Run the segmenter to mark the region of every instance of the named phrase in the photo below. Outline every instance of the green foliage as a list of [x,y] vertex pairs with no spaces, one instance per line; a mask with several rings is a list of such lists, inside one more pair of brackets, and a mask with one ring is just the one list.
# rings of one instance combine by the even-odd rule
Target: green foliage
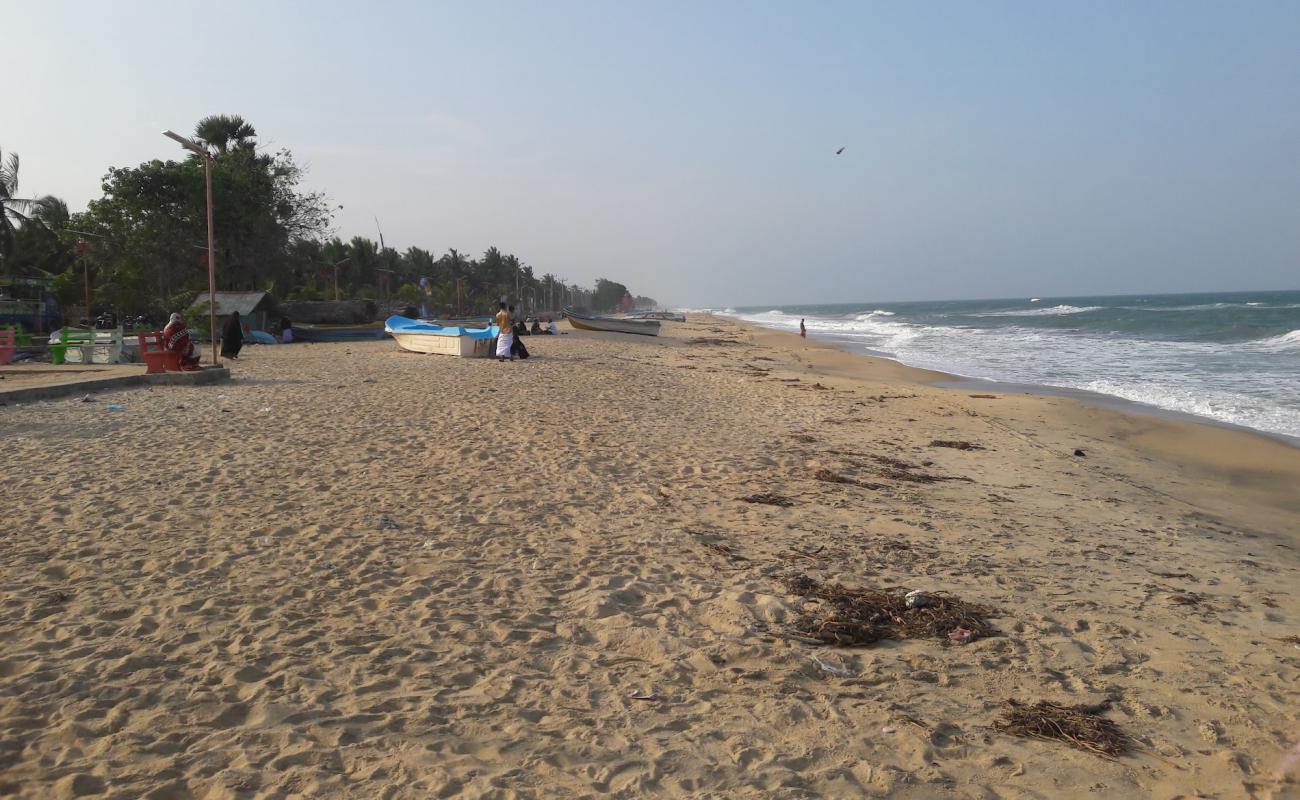
[[[334,299],[360,297],[428,306],[446,313],[487,313],[504,294],[528,313],[560,310],[566,306],[616,307],[628,290],[621,284],[603,280],[599,303],[592,292],[549,275],[539,276],[517,256],[490,246],[477,261],[454,247],[441,255],[415,246],[401,252],[360,236],[347,241],[330,235],[333,206],[323,194],[303,190],[304,171],[288,151],[258,152],[254,127],[238,115],[212,115],[198,122],[193,136],[211,150],[217,290],[264,290],[288,299]],[[92,200],[85,212],[68,215],[67,206],[51,198],[28,200],[16,197],[18,158],[11,154],[0,163],[0,273],[11,267],[42,271],[56,277],[56,293],[63,305],[81,302],[84,271],[88,271],[96,307],[108,305],[125,314],[178,310],[208,288],[206,203],[204,159],[196,154],[176,160],[152,160],[134,167],[110,168],[102,181],[102,197]],[[195,332],[206,332],[206,321],[201,321]]]
[[192,338],[205,341],[209,340],[211,321],[209,317],[210,302],[205,301],[186,308],[182,313],[186,326],[189,330]]
[[415,305],[419,304],[422,298],[420,291],[413,283],[405,283],[396,291],[396,298],[403,302],[411,305]]
[[73,270],[56,274],[52,282],[51,292],[54,296],[57,303],[64,308],[77,304],[83,300],[83,283],[80,276]]
[[603,278],[596,282],[596,288],[591,300],[592,308],[597,311],[606,311],[618,308],[625,296],[629,294],[627,287],[620,283]]

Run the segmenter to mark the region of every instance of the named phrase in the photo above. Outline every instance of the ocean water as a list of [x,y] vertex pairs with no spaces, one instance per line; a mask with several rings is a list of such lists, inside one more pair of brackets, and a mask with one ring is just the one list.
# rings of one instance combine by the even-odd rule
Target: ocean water
[[1300,437],[1300,291],[1285,292],[1044,298],[966,301],[770,306],[727,309],[722,312],[763,326],[796,332],[802,316],[810,336],[834,340],[850,348],[890,357],[904,363],[977,379],[1084,390],[1290,437]]

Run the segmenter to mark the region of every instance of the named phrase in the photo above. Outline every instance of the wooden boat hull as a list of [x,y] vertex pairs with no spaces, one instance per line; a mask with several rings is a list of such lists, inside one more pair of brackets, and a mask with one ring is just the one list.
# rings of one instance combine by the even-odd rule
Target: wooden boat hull
[[350,341],[372,339],[382,339],[387,335],[382,323],[370,323],[355,325],[298,324],[292,326],[294,340],[309,342],[329,342]]
[[497,336],[497,328],[468,328],[457,326],[443,326],[396,316],[390,317],[385,326],[386,333],[392,337],[402,349],[417,353],[447,355],[464,358],[490,357],[493,353],[492,348]]
[[564,315],[575,329],[593,331],[625,333],[652,336],[657,336],[660,331],[660,322],[656,320],[645,320],[617,319],[602,317],[596,317],[580,314],[566,310]]

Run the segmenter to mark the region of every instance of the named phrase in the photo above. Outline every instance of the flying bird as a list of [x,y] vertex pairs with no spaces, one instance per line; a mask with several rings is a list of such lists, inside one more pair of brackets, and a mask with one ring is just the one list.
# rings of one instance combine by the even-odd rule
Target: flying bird
[[843,153],[846,147],[842,147],[837,150],[835,154],[839,155]]

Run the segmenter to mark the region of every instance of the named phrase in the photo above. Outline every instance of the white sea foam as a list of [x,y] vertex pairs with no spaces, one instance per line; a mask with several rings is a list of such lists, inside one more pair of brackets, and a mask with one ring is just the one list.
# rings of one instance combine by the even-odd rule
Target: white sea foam
[[1300,349],[1300,329],[1288,333],[1256,341],[1251,344],[1268,349]]
[[1067,305],[1059,305],[1047,308],[987,312],[971,314],[970,316],[983,317],[1006,317],[1029,316],[1051,316],[1070,315],[1100,310],[1099,306],[1082,307]]

